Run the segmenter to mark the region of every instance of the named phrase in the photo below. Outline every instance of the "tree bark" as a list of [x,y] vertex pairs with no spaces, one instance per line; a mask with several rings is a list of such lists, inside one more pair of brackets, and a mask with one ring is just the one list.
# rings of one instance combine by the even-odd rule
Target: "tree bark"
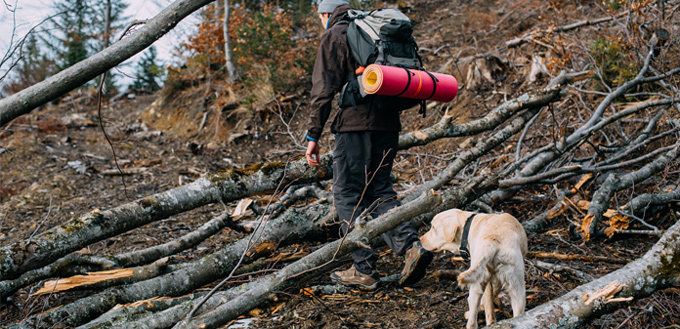
[[232,59],[232,52],[230,39],[229,34],[230,8],[230,0],[224,0],[224,13],[223,32],[225,44],[224,46],[225,56],[225,63],[228,74],[229,80],[232,83],[238,80],[238,73]]

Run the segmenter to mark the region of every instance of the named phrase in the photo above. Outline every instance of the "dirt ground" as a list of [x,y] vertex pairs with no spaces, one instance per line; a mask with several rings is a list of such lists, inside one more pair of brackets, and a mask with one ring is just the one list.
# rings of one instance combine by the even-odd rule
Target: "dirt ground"
[[[305,108],[281,121],[275,109],[243,114],[227,140],[208,143],[202,137],[172,134],[144,120],[156,96],[139,96],[110,104],[101,111],[107,136],[101,130],[96,108],[91,101],[63,101],[57,105],[47,105],[0,128],[0,245],[5,246],[30,237],[92,210],[113,207],[190,182],[202,174],[226,169],[247,167],[262,162],[294,160],[303,155],[304,149],[296,143],[304,130]],[[275,299],[243,316],[253,328],[462,328],[465,324],[464,313],[467,309],[466,292],[459,289],[450,272],[466,269],[466,264],[452,263],[450,254],[437,254],[424,279],[413,287],[402,287],[388,279],[376,291],[366,292],[334,286],[326,275],[315,278],[302,287],[278,292]],[[532,27],[545,28],[560,15],[583,18],[593,6],[588,2],[555,1],[551,6],[561,6],[560,13],[548,6],[540,10],[532,1],[489,2],[417,2],[411,9],[419,24],[417,30],[430,32],[420,43],[432,67],[445,67],[448,58],[482,53]],[[602,256],[612,261],[552,261],[595,277],[604,275],[643,255],[657,239],[634,237],[584,244],[569,233],[567,219],[557,221],[553,230],[529,237],[529,251]],[[88,252],[100,255],[120,253],[156,245],[187,233],[222,211],[222,205],[211,205],[173,217],[91,245]],[[425,127],[439,120],[446,110],[455,113],[459,122],[478,117],[504,100],[515,96],[529,88],[520,74],[525,68],[514,67],[515,74],[500,84],[483,86],[475,90],[461,92],[458,103],[445,108],[433,107],[425,120],[413,112],[404,114],[404,132]],[[592,322],[587,328],[680,328],[680,289],[672,288],[661,291]],[[402,152],[396,161],[395,172],[400,179],[397,189],[401,191],[433,175],[444,160],[456,151],[450,144],[461,145],[470,139],[462,138],[432,143],[425,148]],[[569,272],[552,273],[535,266],[535,259],[528,259],[525,266],[528,310],[559,296],[586,282]],[[86,295],[93,291],[77,291],[37,297],[29,295],[42,285],[37,284],[21,290],[14,296],[15,305],[0,304],[0,325],[15,322]],[[244,235],[233,230],[226,229],[196,247],[179,254],[186,259],[200,257]],[[536,191],[524,191],[526,197],[497,210],[510,212],[523,222],[549,206],[530,196]],[[379,272],[386,277],[401,271],[403,259],[381,246]],[[502,298],[496,316],[500,319],[512,316],[508,301]],[[136,174],[121,176],[115,173],[120,169],[139,168]],[[446,44],[447,54],[436,55],[434,46]],[[654,223],[662,229],[674,224],[667,220]],[[294,246],[280,252],[296,248],[310,249],[314,246]],[[330,145],[330,136],[325,136],[324,145]]]
[[[146,195],[160,192],[195,179],[200,174],[265,161],[280,160],[281,149],[296,150],[293,146],[285,147],[266,138],[247,138],[240,145],[211,150],[198,150],[194,144],[147,128],[137,119],[154,98],[146,97],[117,104],[107,113],[126,113],[108,121],[107,133],[114,142],[118,164],[122,168],[147,168],[142,173],[125,177],[105,175],[106,171],[115,169],[111,149],[97,124],[97,114],[89,108],[51,106],[16,120],[3,132],[0,165],[2,169],[2,210],[0,243],[7,245],[92,210],[116,206]],[[437,254],[424,279],[413,287],[401,287],[395,282],[385,282],[377,291],[365,292],[333,286],[327,275],[314,279],[305,286],[316,293],[294,289],[280,292],[275,300],[243,317],[256,319],[250,328],[461,328],[465,323],[463,315],[467,308],[466,292],[459,289],[449,273],[453,270],[464,270],[467,265],[450,262],[451,254]],[[164,220],[90,246],[90,252],[97,254],[115,254],[151,246],[186,233],[206,221],[222,209],[215,205]],[[572,241],[566,222],[556,223],[557,229],[529,239],[530,250],[601,256],[617,261],[631,261],[644,254],[655,240],[635,238],[584,245],[578,240]],[[680,324],[680,289],[668,289],[595,321],[589,328],[658,328]],[[584,282],[569,273],[550,273],[533,266],[531,259],[526,262],[527,302],[528,309],[560,296]],[[39,297],[29,297],[41,284],[20,290],[13,299],[22,307],[2,305],[0,310],[1,323],[13,322],[91,293],[87,291],[71,292]],[[196,247],[179,255],[188,259],[199,257],[243,235],[226,229]],[[559,263],[597,277],[618,269],[621,263],[564,261]],[[387,276],[401,271],[403,259],[383,247],[378,249],[381,256],[378,266],[382,275]],[[496,316],[500,319],[511,316],[511,311],[505,299]],[[520,213],[527,205],[506,209],[521,219],[531,217]],[[400,162],[413,162],[413,157],[404,156]],[[291,157],[301,156],[301,151],[289,151]],[[528,207],[538,213],[541,204]],[[254,153],[253,149],[270,151]],[[412,168],[399,168],[407,173]],[[667,227],[673,223],[660,223]]]

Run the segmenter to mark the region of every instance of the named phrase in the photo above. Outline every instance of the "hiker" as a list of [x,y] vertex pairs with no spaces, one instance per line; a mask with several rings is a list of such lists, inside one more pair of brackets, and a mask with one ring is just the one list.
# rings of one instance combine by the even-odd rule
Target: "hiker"
[[[401,126],[398,110],[378,110],[369,102],[339,109],[332,122],[331,130],[335,135],[333,158],[333,190],[334,202],[341,225],[342,234],[346,234],[354,221],[367,207],[375,203],[370,215],[374,218],[401,204],[394,189],[390,174],[396,154]],[[306,137],[308,141],[306,156],[309,166],[319,166],[319,142],[324,126],[330,115],[334,96],[351,77],[358,65],[352,56],[347,42],[345,13],[351,9],[348,0],[322,0],[317,11],[322,24],[326,30],[322,36],[312,76],[311,113],[307,123],[308,129]],[[396,228],[382,235],[386,243],[396,254],[405,256],[405,263],[399,283],[405,285],[416,283],[423,277],[433,255],[421,246],[416,229],[407,220]],[[377,258],[372,249],[360,248],[352,252],[353,266],[347,270],[333,272],[330,277],[335,282],[368,290],[376,289],[381,279],[376,269]]]

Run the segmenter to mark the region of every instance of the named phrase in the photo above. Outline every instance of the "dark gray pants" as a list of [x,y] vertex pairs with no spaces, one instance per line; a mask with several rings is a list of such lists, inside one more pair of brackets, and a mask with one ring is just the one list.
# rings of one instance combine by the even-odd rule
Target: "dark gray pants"
[[[352,226],[353,220],[375,201],[378,200],[377,205],[370,214],[374,218],[399,205],[390,176],[398,145],[398,132],[367,131],[369,132],[360,132],[337,133],[335,137],[334,160],[334,178],[333,191],[335,208],[342,223],[341,228],[343,235]],[[403,255],[418,238],[417,230],[407,221],[396,228],[383,234],[383,238],[389,247],[398,255]],[[352,253],[355,267],[361,272],[368,274],[375,270],[377,258],[372,249],[359,248]]]

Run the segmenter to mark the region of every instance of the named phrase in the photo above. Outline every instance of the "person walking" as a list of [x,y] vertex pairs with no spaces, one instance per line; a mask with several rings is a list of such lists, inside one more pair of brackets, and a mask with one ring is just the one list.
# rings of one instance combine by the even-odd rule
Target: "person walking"
[[[341,223],[342,234],[346,234],[351,228],[356,218],[372,205],[374,209],[369,209],[371,217],[376,217],[394,207],[400,206],[390,175],[396,154],[401,127],[399,110],[378,110],[371,102],[339,109],[331,124],[331,132],[335,134],[333,157],[333,189],[334,204]],[[322,36],[312,74],[311,111],[308,121],[306,138],[308,142],[306,153],[308,164],[315,167],[319,166],[319,143],[323,129],[330,116],[334,96],[352,76],[358,66],[351,53],[345,32],[347,28],[345,15],[351,8],[348,0],[323,0],[319,3],[317,12],[325,31]],[[398,227],[381,235],[388,246],[398,255],[406,257],[399,284],[408,285],[418,282],[425,274],[433,255],[420,244],[417,231],[408,220]],[[376,266],[377,257],[372,248],[358,248],[352,252],[353,264],[348,270],[333,272],[330,277],[333,281],[349,286],[354,286],[367,290],[374,290],[381,281]]]

